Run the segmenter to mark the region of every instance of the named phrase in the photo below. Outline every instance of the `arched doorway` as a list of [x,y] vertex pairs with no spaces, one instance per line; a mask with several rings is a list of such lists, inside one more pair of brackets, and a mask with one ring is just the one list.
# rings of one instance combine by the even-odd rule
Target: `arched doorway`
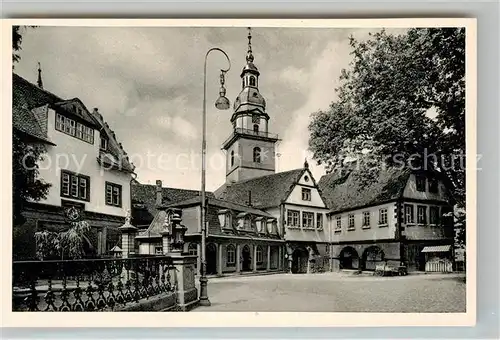
[[215,244],[213,243],[209,243],[206,247],[206,274],[208,275],[212,275],[217,273],[217,248]]
[[384,259],[384,254],[382,250],[377,246],[370,246],[363,252],[362,261],[362,269],[365,270],[375,270],[375,269],[378,263],[379,264],[383,263]]
[[308,254],[307,250],[300,248],[296,248],[292,254],[292,267],[291,269],[292,273],[307,273],[307,262],[309,257]]
[[248,245],[245,245],[242,249],[241,258],[242,256],[242,266],[241,270],[244,271],[250,271],[251,269],[251,254],[250,249]]
[[350,247],[346,247],[342,249],[342,250],[339,257],[340,257],[340,269],[358,269],[359,267],[359,258],[358,254],[354,248]]

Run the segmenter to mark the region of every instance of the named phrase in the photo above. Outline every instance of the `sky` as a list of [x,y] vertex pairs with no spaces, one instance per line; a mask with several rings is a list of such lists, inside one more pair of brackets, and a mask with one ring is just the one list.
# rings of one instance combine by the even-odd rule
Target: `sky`
[[[15,67],[15,73],[36,84],[38,62],[41,63],[44,88],[64,99],[79,97],[89,110],[97,108],[113,130],[136,167],[137,179],[143,184],[152,184],[160,178],[164,186],[200,190],[203,80],[203,68],[206,51],[212,47],[219,47],[226,51],[231,61],[231,68],[226,77],[227,96],[232,104],[241,90],[240,72],[244,65],[247,48],[247,29],[243,27],[136,27],[39,27],[25,31],[22,43],[21,60]],[[252,32],[252,47],[255,58],[254,62],[260,72],[259,89],[267,103],[267,112],[270,117],[269,132],[277,133],[281,140],[276,148],[279,155],[276,166],[278,172],[303,167],[306,156],[316,181],[324,174],[323,166],[317,166],[308,149],[308,126],[312,113],[326,109],[336,98],[335,89],[339,84],[341,70],[348,67],[351,59],[348,41],[351,35],[358,39],[366,39],[369,33],[377,30],[334,28],[265,28],[253,27]],[[232,109],[219,112],[213,105],[218,96],[220,69],[228,66],[223,54],[211,53],[207,60],[207,190],[214,190],[225,182],[225,156],[220,146],[230,134]]]

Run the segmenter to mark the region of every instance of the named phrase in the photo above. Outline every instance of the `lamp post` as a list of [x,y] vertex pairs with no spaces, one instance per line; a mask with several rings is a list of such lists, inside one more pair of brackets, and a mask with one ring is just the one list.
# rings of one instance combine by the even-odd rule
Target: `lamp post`
[[205,306],[210,306],[210,303],[207,292],[207,284],[208,280],[206,276],[206,195],[205,191],[206,173],[206,83],[207,59],[209,54],[213,51],[220,51],[226,58],[229,65],[227,69],[221,69],[220,79],[221,85],[219,92],[219,97],[215,103],[215,107],[220,110],[227,110],[230,106],[229,100],[225,97],[226,91],[224,87],[225,77],[224,79],[225,73],[229,71],[231,66],[230,60],[226,52],[219,48],[212,48],[205,54],[204,71],[204,83],[203,106],[202,131],[202,157],[201,190],[201,262],[200,285],[200,305]]

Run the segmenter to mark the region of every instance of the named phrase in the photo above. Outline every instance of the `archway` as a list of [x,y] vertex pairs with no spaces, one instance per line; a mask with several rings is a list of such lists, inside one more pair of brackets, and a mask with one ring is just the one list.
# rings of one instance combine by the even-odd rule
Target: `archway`
[[292,267],[291,269],[292,273],[307,273],[307,263],[309,256],[307,250],[306,250],[302,248],[296,248],[292,254]]
[[377,264],[381,264],[384,260],[384,253],[380,247],[376,246],[371,246],[367,248],[366,248],[364,252],[363,251],[362,262],[362,269],[365,270],[375,270]]
[[250,249],[248,245],[245,245],[242,249],[242,254],[241,252],[242,260],[242,266],[241,270],[244,271],[250,271],[251,269],[251,254]]
[[359,257],[357,252],[354,248],[350,247],[346,247],[342,249],[342,250],[339,257],[340,257],[340,269],[358,269],[359,267]]
[[208,275],[212,275],[217,273],[217,248],[215,244],[213,243],[209,243],[206,247],[206,274]]

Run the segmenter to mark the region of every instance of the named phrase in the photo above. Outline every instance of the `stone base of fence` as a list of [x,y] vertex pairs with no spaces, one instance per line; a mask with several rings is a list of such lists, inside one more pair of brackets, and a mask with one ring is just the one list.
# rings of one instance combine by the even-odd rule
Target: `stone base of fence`
[[119,312],[136,312],[140,311],[153,312],[169,311],[173,311],[177,309],[176,303],[177,295],[176,293],[165,293],[158,296],[152,298],[146,299],[142,299],[137,302],[130,303],[122,307],[116,308],[112,311]]
[[177,300],[177,306],[178,310],[185,311],[195,308],[199,304],[198,291],[195,285],[195,275],[196,273],[195,266],[197,259],[197,255],[185,255],[178,253],[171,253],[170,256],[176,273],[175,277]]

